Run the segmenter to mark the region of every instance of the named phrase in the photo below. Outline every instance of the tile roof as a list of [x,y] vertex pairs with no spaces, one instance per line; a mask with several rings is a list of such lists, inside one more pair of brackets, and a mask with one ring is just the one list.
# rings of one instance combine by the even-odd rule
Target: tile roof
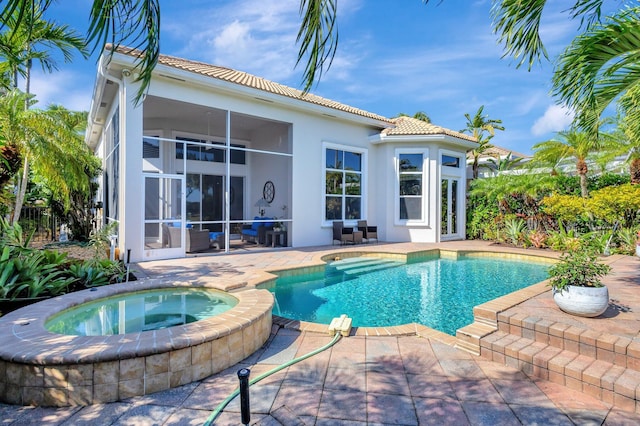
[[392,120],[396,127],[385,128],[382,132],[383,135],[391,136],[412,135],[437,135],[442,134],[474,142],[477,142],[473,136],[454,131],[411,117],[406,116],[403,116],[392,119]]
[[[228,68],[162,54],[160,54],[158,62],[160,64],[228,82],[299,100],[380,121],[391,123],[389,118],[328,99],[309,93],[304,94],[301,90],[293,88],[244,72]],[[122,46],[116,48],[117,53],[138,57],[142,55],[142,51]],[[106,49],[111,51],[111,46],[107,45]]]
[[[491,148],[487,149],[484,153],[480,155],[480,158],[494,158],[498,157],[500,158],[505,157],[511,154],[513,158],[530,158],[531,156],[514,151],[510,150],[494,145]],[[469,152],[467,155],[467,159],[473,159],[473,152]]]
[[[293,88],[244,72],[228,68],[162,54],[159,57],[158,63],[167,66],[255,89],[337,110],[388,123],[389,127],[385,128],[381,133],[388,135],[435,135],[442,134],[475,142],[473,137],[409,117],[400,117],[392,119],[309,93],[304,93],[300,90]],[[123,46],[116,46],[116,52],[130,56],[139,57],[143,55],[142,51]],[[105,50],[112,50],[112,45],[108,44]]]

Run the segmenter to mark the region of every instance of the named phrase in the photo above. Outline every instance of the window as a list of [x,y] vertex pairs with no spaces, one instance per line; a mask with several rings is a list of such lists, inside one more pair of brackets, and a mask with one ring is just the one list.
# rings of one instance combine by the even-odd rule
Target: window
[[[188,142],[194,142],[198,144],[187,144],[187,160],[224,163],[225,161],[225,150],[215,146],[224,146],[223,143],[192,138],[182,137],[176,137],[176,140]],[[229,161],[233,164],[246,164],[245,151],[232,148]],[[184,144],[176,144],[176,159],[183,159],[184,155]],[[245,148],[245,145],[235,144],[231,144],[232,147],[239,148]],[[206,146],[200,144],[207,144]]]
[[460,166],[460,158],[444,154],[443,154],[441,159],[442,163],[442,166],[452,167],[459,168]]
[[159,141],[157,135],[152,137],[143,137],[143,158],[160,158]]
[[415,222],[424,222],[426,215],[426,196],[425,192],[426,182],[426,160],[428,157],[428,152],[423,150],[417,151],[407,150],[405,151],[397,151],[396,155],[398,179],[397,195],[398,199],[396,215],[397,220],[404,222],[410,221]]
[[354,220],[361,219],[363,215],[362,204],[363,173],[362,168],[365,153],[326,147],[325,152],[325,220],[329,221],[336,220]]

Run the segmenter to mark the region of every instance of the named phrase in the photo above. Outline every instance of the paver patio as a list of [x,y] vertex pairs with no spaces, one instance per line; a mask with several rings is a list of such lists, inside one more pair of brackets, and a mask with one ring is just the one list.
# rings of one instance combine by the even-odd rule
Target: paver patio
[[[406,425],[451,424],[459,425],[566,424],[640,424],[640,415],[618,409],[589,395],[549,381],[531,377],[518,370],[457,349],[439,339],[414,336],[377,336],[372,333],[353,333],[328,350],[268,377],[251,388],[252,425]],[[269,341],[253,355],[231,368],[200,381],[166,391],[108,404],[83,407],[52,408],[0,405],[0,423],[11,425],[33,424],[52,425],[202,425],[213,409],[237,387],[237,370],[244,367],[251,369],[251,376],[255,377],[283,363],[323,345],[332,339],[326,334],[282,328],[276,320]],[[217,280],[223,288],[239,287],[265,276],[263,270],[313,265],[322,254],[344,250],[340,247],[325,247],[305,250],[280,250],[257,253],[241,253],[223,256],[205,256],[135,265],[138,275],[192,282]],[[380,244],[350,248],[346,250],[399,252],[437,247],[424,244]],[[216,425],[240,425],[239,403],[236,397],[216,420]],[[640,308],[634,309],[640,297],[624,294],[628,321],[615,327],[625,327],[628,335],[636,324],[631,318]],[[483,242],[459,242],[440,245],[453,249],[496,249]],[[595,319],[599,328],[608,329],[607,323],[616,323],[616,317]],[[562,313],[553,312],[555,322],[562,318]],[[638,329],[631,339],[638,338]]]

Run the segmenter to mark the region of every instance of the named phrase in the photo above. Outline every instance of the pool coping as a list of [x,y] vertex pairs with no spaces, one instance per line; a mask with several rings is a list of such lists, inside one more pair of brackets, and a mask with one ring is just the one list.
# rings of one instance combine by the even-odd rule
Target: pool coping
[[63,295],[19,309],[0,318],[0,401],[12,404],[56,406],[81,405],[110,402],[169,389],[202,379],[231,366],[251,355],[268,340],[271,331],[273,298],[267,290],[252,289],[232,294],[238,301],[237,305],[219,315],[188,324],[128,334],[104,336],[72,336],[49,332],[44,326],[46,319],[66,309],[96,299],[123,293],[163,288],[211,288],[207,286],[196,286],[188,282],[170,282],[154,279],[112,285]]
[[[550,290],[547,280],[540,282],[473,307],[474,322],[457,330],[454,336],[418,323],[412,323],[381,327],[353,327],[351,334],[357,336],[417,336],[434,339],[474,354],[479,355],[479,338],[497,330],[497,318],[498,314],[531,298]],[[283,276],[294,276],[323,270],[329,261],[355,257],[381,257],[393,259],[400,259],[406,262],[414,262],[436,257],[453,259],[461,257],[497,257],[515,260],[533,260],[551,264],[557,262],[559,253],[542,251],[531,253],[497,248],[493,250],[479,249],[454,249],[432,248],[424,250],[408,250],[403,252],[384,250],[377,251],[373,248],[368,250],[339,250],[321,254],[308,264],[296,268],[286,267],[264,270],[265,274],[246,284],[252,287],[264,286],[275,283],[276,279]],[[273,323],[290,330],[321,333],[328,333],[328,325],[285,318],[273,315]],[[477,335],[477,344],[469,344],[469,340],[474,341]],[[471,334],[474,338],[468,339],[467,334]]]

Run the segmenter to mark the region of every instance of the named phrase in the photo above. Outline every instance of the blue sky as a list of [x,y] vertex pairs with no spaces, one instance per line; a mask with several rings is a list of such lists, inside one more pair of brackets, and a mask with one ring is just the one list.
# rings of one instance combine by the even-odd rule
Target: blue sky
[[[465,113],[474,114],[482,104],[490,118],[501,119],[506,130],[496,134],[493,143],[507,149],[528,154],[535,143],[553,138],[555,132],[566,128],[572,120],[566,110],[558,105],[550,95],[552,63],[544,61],[529,71],[525,68],[517,69],[513,60],[501,58],[503,51],[491,29],[490,0],[431,0],[427,6],[419,0],[339,0],[339,49],[332,66],[312,93],[392,118],[401,112],[411,115],[418,111],[425,111],[435,124],[459,131],[466,126]],[[295,67],[298,49],[295,40],[299,24],[299,0],[163,0],[161,4],[161,53],[242,70],[293,87],[301,88],[303,66]],[[58,103],[75,110],[88,110],[96,72],[97,54],[85,60],[78,56],[71,64],[60,63],[60,70],[52,75],[35,74],[32,87],[42,105]],[[541,30],[543,40],[552,60],[576,34],[578,24],[561,11],[573,2],[549,1]],[[90,0],[65,0],[52,4],[48,17],[71,26],[84,34],[88,24]]]

